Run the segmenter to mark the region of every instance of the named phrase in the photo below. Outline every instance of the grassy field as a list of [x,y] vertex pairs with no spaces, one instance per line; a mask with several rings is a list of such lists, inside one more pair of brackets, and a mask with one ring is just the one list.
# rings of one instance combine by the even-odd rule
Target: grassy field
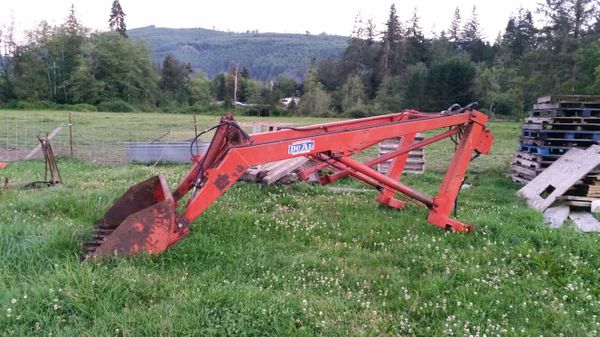
[[[124,158],[125,147],[112,145],[130,141],[151,141],[162,136],[161,141],[187,140],[194,137],[193,116],[180,114],[136,113],[106,113],[72,112],[73,138],[76,157],[90,159],[90,152],[98,156],[114,157],[110,152],[124,152],[119,157]],[[37,144],[36,136],[52,131],[57,125],[68,123],[68,112],[60,111],[4,111],[0,112],[0,159],[3,150],[16,141],[23,150],[23,156]],[[472,163],[471,170],[480,171],[497,168],[506,168],[513,156],[520,127],[518,123],[496,121],[490,123],[496,135],[496,145],[492,154]],[[336,119],[302,118],[287,117],[279,118],[262,118],[242,116],[235,116],[236,119],[248,132],[252,132],[252,122],[262,122],[289,123],[297,125],[305,125],[335,121]],[[454,145],[448,141],[441,143],[437,143],[427,148],[428,154],[428,168],[443,171],[454,152]],[[197,127],[199,131],[210,127],[218,123],[219,115],[197,115]],[[52,142],[55,150],[64,154],[68,154],[68,133],[66,129]],[[208,133],[201,138],[209,142],[212,134]],[[373,157],[374,151],[365,151],[366,156]]]
[[[458,219],[477,225],[474,234],[460,235],[442,231],[425,223],[426,210],[412,205],[400,212],[377,205],[374,193],[334,193],[323,187],[304,184],[268,187],[238,183],[203,214],[192,226],[192,234],[161,256],[121,258],[101,263],[79,263],[81,241],[87,237],[93,223],[129,185],[163,171],[173,186],[184,176],[187,166],[98,165],[62,158],[58,162],[67,186],[35,191],[0,191],[0,335],[5,336],[342,336],[596,336],[600,325],[600,261],[598,236],[578,233],[572,228],[549,230],[539,214],[513,195],[519,187],[506,178],[507,164],[517,144],[519,126],[515,123],[492,122],[497,141],[492,155],[475,160],[469,180],[474,186],[461,193]],[[440,145],[427,151],[428,166],[435,169],[423,175],[403,178],[406,183],[432,195],[443,177],[437,170],[446,162],[453,145]],[[0,173],[14,181],[43,176],[43,162],[33,161],[14,163]],[[172,122],[189,116],[138,115],[153,123]],[[124,115],[99,115],[94,119],[111,121]],[[359,187],[355,182],[343,181],[343,185]],[[313,121],[296,119],[292,121],[307,124]],[[201,120],[215,121],[214,115]]]

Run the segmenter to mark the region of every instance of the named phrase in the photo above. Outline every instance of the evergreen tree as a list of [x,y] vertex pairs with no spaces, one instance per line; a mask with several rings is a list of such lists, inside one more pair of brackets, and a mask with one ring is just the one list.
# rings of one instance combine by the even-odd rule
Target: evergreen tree
[[181,62],[171,54],[168,54],[163,61],[160,73],[161,73],[161,79],[158,86],[162,89],[164,98],[165,98],[167,105],[175,102],[179,104],[184,104],[188,102],[190,91],[189,85],[190,77],[192,73],[192,69],[190,64]]
[[[371,98],[374,93],[373,84],[379,50],[379,45],[375,43],[375,26],[371,18],[365,23],[360,16],[357,16],[353,33],[348,42],[348,45],[342,58],[342,62],[340,72],[336,79],[343,81],[354,74],[358,74],[361,78],[366,91]],[[319,71],[321,77],[325,71]]]
[[467,59],[454,57],[441,63],[432,65],[428,73],[426,88],[427,95],[429,99],[427,103],[428,110],[433,111],[440,111],[455,103],[462,105],[475,101],[474,88],[476,73],[476,69],[473,63]]
[[429,52],[426,43],[426,41],[419,23],[420,20],[418,16],[417,10],[415,7],[412,18],[407,23],[404,57],[404,62],[409,65],[413,65],[420,62],[427,63],[429,59]]
[[460,45],[462,49],[468,53],[474,62],[485,62],[492,63],[496,52],[488,43],[483,41],[480,25],[475,5],[473,6],[472,15],[468,22],[465,25],[462,34]]
[[403,105],[408,108],[412,108],[420,110],[424,110],[427,102],[427,95],[426,90],[428,70],[424,63],[417,63],[419,64],[412,65],[407,69],[406,84],[403,94]]
[[28,46],[17,48],[12,56],[14,64],[13,72],[11,75],[11,88],[16,99],[32,101],[39,100],[47,100],[48,88],[45,80],[44,65],[37,56],[35,48]]
[[96,80],[89,55],[81,55],[77,60],[77,65],[69,80],[69,85],[73,103],[81,103],[96,104],[100,102],[103,87],[103,83]]
[[511,59],[517,59],[521,57],[529,51],[535,48],[536,30],[533,24],[531,12],[520,8],[517,16],[511,16],[508,22],[504,33],[502,37],[502,43],[509,52]]
[[54,67],[56,67],[56,79],[57,87],[62,94],[54,97],[60,103],[71,103],[72,99],[69,85],[69,81],[77,65],[77,59],[81,56],[83,43],[87,35],[87,28],[80,24],[75,14],[74,6],[72,5],[70,9],[69,14],[64,24],[53,34],[53,38],[50,44],[53,45],[53,49],[56,54]]
[[126,33],[127,30],[125,22],[125,17],[126,15],[123,10],[120,4],[119,0],[114,0],[112,4],[111,12],[109,20],[109,26],[112,31],[116,31],[122,36],[126,38],[129,36]]
[[250,79],[250,73],[248,68],[244,66],[242,69],[241,73],[240,74],[241,78],[246,79]]
[[471,18],[466,22],[464,27],[461,33],[461,40],[467,43],[473,43],[482,40],[482,35],[480,29],[480,25],[478,17],[476,10],[476,6],[473,6]]
[[456,7],[454,14],[452,19],[450,28],[448,30],[448,40],[453,43],[455,43],[460,42],[462,33],[462,21],[459,7]]
[[383,34],[382,41],[382,46],[380,52],[378,66],[378,72],[379,80],[382,80],[388,77],[398,75],[402,67],[401,58],[402,28],[399,21],[394,4],[392,4],[390,8],[389,18],[386,24],[386,30]]
[[215,100],[220,101],[225,101],[226,104],[229,104],[227,100],[228,95],[227,92],[227,81],[226,77],[224,73],[218,73],[213,79],[211,83],[211,90]]

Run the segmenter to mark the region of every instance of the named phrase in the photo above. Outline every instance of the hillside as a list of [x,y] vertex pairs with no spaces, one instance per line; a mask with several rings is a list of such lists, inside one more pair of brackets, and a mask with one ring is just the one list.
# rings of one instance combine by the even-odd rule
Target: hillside
[[132,29],[128,31],[129,37],[142,39],[146,41],[152,50],[153,59],[157,63],[161,62],[168,53],[172,53],[180,60],[191,63],[193,68],[201,70],[210,77],[229,69],[231,64],[237,63],[242,67],[248,67],[252,78],[264,80],[273,79],[282,73],[297,79],[303,77],[307,66],[313,58],[317,60],[326,58],[339,57],[343,52],[346,46],[348,38],[343,36],[270,33],[232,33],[199,28],[183,29],[162,28],[150,26],[141,28]]

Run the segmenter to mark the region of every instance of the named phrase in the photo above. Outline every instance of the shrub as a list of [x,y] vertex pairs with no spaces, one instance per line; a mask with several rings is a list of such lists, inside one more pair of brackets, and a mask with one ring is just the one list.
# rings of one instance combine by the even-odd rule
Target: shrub
[[22,110],[56,110],[59,105],[55,103],[48,101],[35,101],[31,102],[27,101],[18,101],[14,102],[10,102],[10,107],[15,109]]
[[65,105],[65,108],[66,106],[68,110],[83,112],[96,112],[99,110],[94,106],[89,104],[81,103],[80,104],[70,105]]
[[110,101],[105,101],[98,104],[97,109],[98,111],[117,112],[132,112],[136,110],[134,106],[124,101],[120,100],[112,100]]

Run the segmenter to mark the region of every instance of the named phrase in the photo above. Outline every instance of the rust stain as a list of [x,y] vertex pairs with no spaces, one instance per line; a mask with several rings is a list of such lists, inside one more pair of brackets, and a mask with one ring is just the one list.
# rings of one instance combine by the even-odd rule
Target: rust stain
[[229,175],[227,174],[219,174],[217,178],[214,183],[217,188],[222,192],[224,191],[229,184],[230,182]]

